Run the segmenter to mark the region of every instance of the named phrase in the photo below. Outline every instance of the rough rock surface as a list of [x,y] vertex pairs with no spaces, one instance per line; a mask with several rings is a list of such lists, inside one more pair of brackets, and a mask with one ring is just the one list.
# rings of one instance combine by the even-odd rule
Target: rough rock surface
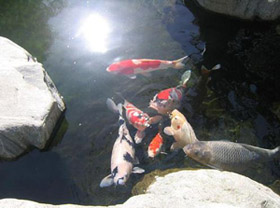
[[[109,207],[136,208],[140,207],[151,208],[161,208],[174,207],[178,208],[193,207],[228,208],[239,207],[246,208],[257,207],[276,208],[280,207],[280,197],[269,188],[246,177],[235,173],[215,170],[188,170],[171,173],[163,177],[158,177],[154,183],[150,185],[145,194],[135,196],[130,198],[122,205],[111,206]],[[11,208],[59,208],[81,208],[85,206],[75,205],[53,205],[41,204],[29,201],[12,199],[2,199],[0,202],[0,207]],[[86,206],[87,208],[94,208],[94,206]]]
[[0,158],[9,159],[15,158],[32,146],[42,149],[48,140],[58,120],[65,108],[65,106],[56,88],[48,75],[40,63],[33,59],[31,55],[25,50],[6,38],[0,36],[0,124]]
[[237,0],[196,0],[200,6],[201,6],[206,9],[217,13],[224,14],[236,17],[243,19],[250,19],[259,18],[263,20],[275,20],[280,17],[280,0],[241,0],[243,1]]

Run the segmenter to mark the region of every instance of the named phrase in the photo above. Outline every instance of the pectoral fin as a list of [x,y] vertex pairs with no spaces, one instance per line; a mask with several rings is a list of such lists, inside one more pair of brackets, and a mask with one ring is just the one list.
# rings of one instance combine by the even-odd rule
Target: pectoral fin
[[102,188],[107,187],[113,185],[114,181],[113,183],[113,178],[111,174],[102,179],[101,183],[100,184],[101,189]]
[[143,131],[138,130],[135,135],[134,140],[136,144],[137,144],[141,143],[143,139],[145,136],[145,132]]
[[136,79],[137,76],[133,74],[132,75],[128,75],[129,78],[132,79]]
[[143,173],[146,171],[143,169],[138,167],[134,167],[132,171],[132,173],[139,174]]
[[164,129],[164,133],[167,135],[172,136],[174,135],[174,130],[170,127],[165,127]]

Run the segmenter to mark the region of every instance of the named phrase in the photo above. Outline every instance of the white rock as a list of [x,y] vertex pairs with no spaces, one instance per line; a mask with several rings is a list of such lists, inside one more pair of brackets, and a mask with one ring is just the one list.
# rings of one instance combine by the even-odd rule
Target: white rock
[[32,146],[42,149],[45,145],[50,136],[57,121],[65,109],[65,106],[53,83],[41,64],[32,59],[32,56],[25,50],[11,41],[3,37],[0,37],[0,124],[0,158],[11,159],[16,157]]
[[201,6],[206,9],[217,13],[224,14],[236,17],[243,19],[253,19],[257,17],[263,20],[275,20],[280,17],[280,1],[278,0],[223,0],[196,0],[199,4]]
[[163,177],[159,177],[156,182],[150,185],[145,195],[142,195],[143,200],[139,200],[138,196],[133,197],[124,203],[125,207],[130,207],[134,204],[133,208],[142,207],[216,207],[214,208],[223,207],[227,208],[240,207],[263,207],[270,208],[275,207],[280,207],[280,197],[267,187],[252,180],[244,176],[235,173],[215,170],[199,170],[195,171],[182,171],[169,174]]
[[[280,207],[280,197],[269,188],[246,177],[238,174],[224,171],[223,172],[216,170],[205,170],[187,171],[181,171],[169,174],[163,177],[158,177],[154,183],[150,185],[146,193],[132,197],[123,204],[114,206],[110,206],[110,208],[164,208],[169,208],[173,207],[180,208],[184,208],[188,207],[197,208],[205,207],[210,208],[250,208],[255,207],[278,208]],[[0,207],[11,208],[83,208],[95,208],[95,206],[65,205],[56,205],[58,206],[37,203],[25,200],[9,199],[2,199],[0,202]]]

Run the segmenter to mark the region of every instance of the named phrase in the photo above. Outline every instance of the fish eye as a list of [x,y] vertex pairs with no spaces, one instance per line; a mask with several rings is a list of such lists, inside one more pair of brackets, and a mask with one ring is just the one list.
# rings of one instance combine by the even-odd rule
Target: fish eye
[[199,153],[199,151],[198,150],[194,150],[194,154],[197,156]]

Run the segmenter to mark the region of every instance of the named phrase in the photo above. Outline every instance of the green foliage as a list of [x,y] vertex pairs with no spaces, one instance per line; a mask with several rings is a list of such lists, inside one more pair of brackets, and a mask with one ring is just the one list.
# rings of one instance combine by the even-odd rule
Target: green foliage
[[64,4],[64,0],[50,0],[46,1],[40,0],[0,0],[0,35],[8,38],[21,46],[27,50],[41,62],[43,61],[46,54],[46,52],[52,41],[52,34],[50,29],[48,23],[49,18],[55,15],[63,8]]

